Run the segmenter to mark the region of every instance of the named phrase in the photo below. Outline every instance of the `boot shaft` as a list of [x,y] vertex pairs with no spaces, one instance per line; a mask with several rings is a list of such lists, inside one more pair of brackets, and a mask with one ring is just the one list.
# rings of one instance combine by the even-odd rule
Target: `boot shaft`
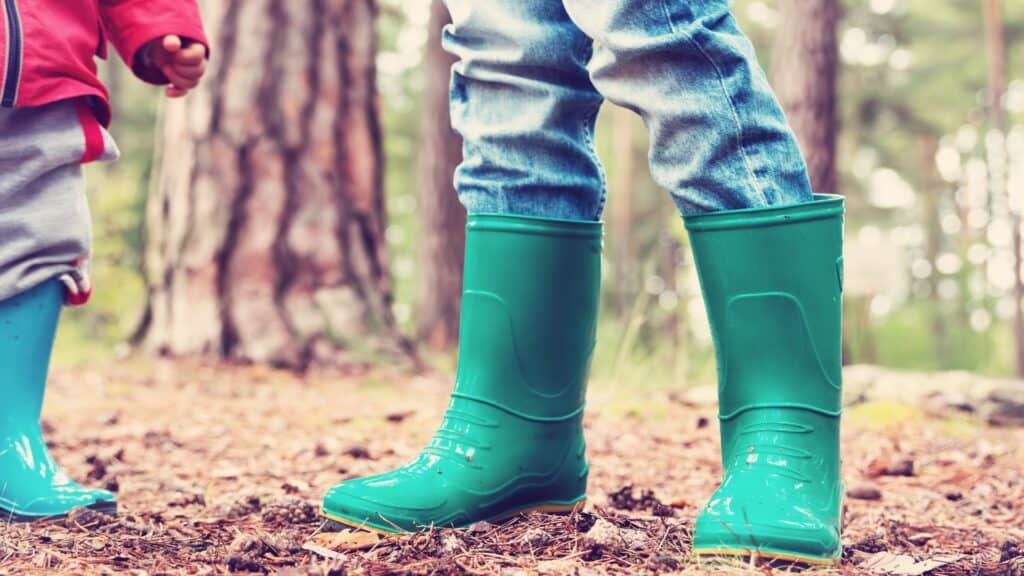
[[727,468],[755,460],[792,463],[786,473],[837,478],[839,469],[838,437],[841,402],[841,324],[843,201],[840,197],[818,196],[814,202],[793,206],[716,213],[690,218],[687,223],[716,350],[719,375],[719,407],[723,463]]
[[14,420],[37,423],[40,415],[54,339],[63,302],[63,288],[58,281],[49,281],[4,301],[0,302],[0,393],[4,397],[0,411],[0,423],[7,424]]
[[752,407],[797,407],[829,415],[840,414],[841,353],[843,200],[838,196],[817,196],[814,202],[793,206],[716,213],[688,218],[687,224],[718,359],[720,392],[720,415],[725,419]]
[[459,361],[455,395],[485,401],[522,417],[541,419],[562,419],[578,413],[583,406],[590,361],[595,345],[601,274],[602,225],[597,222],[568,221],[500,215],[472,215],[468,218]]

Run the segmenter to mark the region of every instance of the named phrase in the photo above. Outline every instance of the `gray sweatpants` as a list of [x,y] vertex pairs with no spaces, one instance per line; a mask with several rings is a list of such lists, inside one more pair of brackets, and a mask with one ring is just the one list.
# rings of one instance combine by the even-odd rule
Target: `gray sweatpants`
[[[81,162],[87,146],[87,131],[80,116],[79,104],[74,101],[62,101],[35,108],[0,109],[0,302],[48,280],[63,277],[70,291],[76,288],[67,281],[89,284],[84,268],[91,252],[91,223]],[[115,160],[118,155],[117,147],[109,133],[99,127],[104,149],[98,160]],[[98,127],[94,122],[90,127],[94,143]]]

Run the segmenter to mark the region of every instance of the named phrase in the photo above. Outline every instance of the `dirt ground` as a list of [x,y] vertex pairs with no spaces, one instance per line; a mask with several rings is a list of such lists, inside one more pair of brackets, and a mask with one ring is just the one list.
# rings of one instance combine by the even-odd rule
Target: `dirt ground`
[[[531,515],[505,523],[378,540],[364,534],[330,533],[316,513],[323,490],[342,479],[387,470],[412,456],[432,433],[445,405],[448,385],[443,379],[393,374],[300,377],[263,369],[130,360],[110,366],[63,371],[54,376],[43,421],[55,453],[73,476],[118,492],[122,515],[115,519],[80,510],[61,520],[31,524],[0,524],[0,574],[199,574],[264,573],[292,575],[335,574],[535,574],[788,573],[795,567],[698,562],[690,557],[690,529],[699,507],[715,487],[721,472],[714,409],[685,403],[677,393],[647,391],[623,404],[625,383],[595,385],[588,410],[588,436],[592,468],[590,502],[584,511],[572,516]],[[844,471],[848,488],[843,566],[826,574],[1024,574],[1024,429],[987,428],[968,418],[924,414],[902,406],[870,405],[849,411],[844,429]]]

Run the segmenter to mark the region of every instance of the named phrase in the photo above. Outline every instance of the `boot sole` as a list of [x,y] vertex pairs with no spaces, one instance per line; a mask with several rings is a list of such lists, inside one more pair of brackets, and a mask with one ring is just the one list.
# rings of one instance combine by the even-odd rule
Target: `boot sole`
[[[533,505],[486,519],[481,521],[496,523],[524,514],[535,512],[554,514],[570,514],[582,509],[586,503],[586,497],[568,504],[552,503]],[[410,533],[400,529],[388,530],[369,525],[364,521],[357,521],[333,514],[322,509],[320,513],[322,517],[342,525],[347,528],[351,528],[383,535],[390,535]]]
[[760,560],[777,561],[814,566],[838,566],[841,562],[841,557],[831,558],[814,557],[800,554],[766,550],[753,550],[738,548],[694,548],[692,554],[702,557],[742,557],[751,559],[756,562]]
[[[67,513],[56,515],[35,516],[19,514],[2,508],[0,508],[0,521],[11,523],[29,523],[48,520],[62,519],[68,517]],[[116,501],[103,501],[84,507],[88,509],[103,514],[111,516],[117,516],[118,512],[118,506]]]

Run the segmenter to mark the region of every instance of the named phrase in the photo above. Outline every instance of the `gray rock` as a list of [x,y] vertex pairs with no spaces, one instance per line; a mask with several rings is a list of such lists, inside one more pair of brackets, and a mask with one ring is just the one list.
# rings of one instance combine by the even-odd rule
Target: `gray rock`
[[897,371],[871,365],[856,365],[844,368],[844,405],[851,406],[868,402],[891,402],[917,406],[940,413],[974,413],[993,425],[1024,426],[1024,381],[994,378],[961,371],[939,372],[934,373]]
[[612,550],[642,550],[650,547],[650,539],[647,534],[639,530],[623,528],[618,527],[604,519],[599,519],[585,535],[583,540],[586,545],[603,547]]

